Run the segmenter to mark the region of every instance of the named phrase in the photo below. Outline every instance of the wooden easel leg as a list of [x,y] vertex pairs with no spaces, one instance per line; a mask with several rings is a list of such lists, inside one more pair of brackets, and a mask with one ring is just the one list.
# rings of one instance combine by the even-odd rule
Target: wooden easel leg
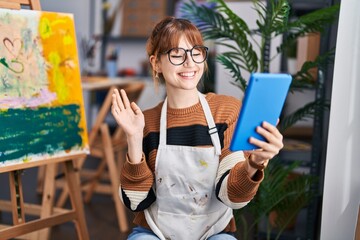
[[20,224],[25,223],[24,203],[23,196],[22,188],[21,175],[22,170],[17,170],[9,173],[9,177],[10,193],[11,197],[12,209],[13,224],[16,225]]
[[114,152],[112,148],[110,135],[109,130],[107,124],[101,124],[101,132],[104,149],[105,159],[106,159],[109,172],[113,198],[115,204],[117,215],[119,227],[121,232],[127,232],[129,229],[125,208],[119,197],[119,184],[120,186],[119,178],[120,178],[115,161],[114,156]]
[[69,195],[71,201],[72,207],[75,211],[76,212],[76,216],[75,225],[77,230],[78,236],[79,239],[84,240],[88,240],[89,236],[85,219],[85,215],[82,202],[82,193],[80,183],[80,178],[79,173],[76,173],[74,169],[74,165],[72,160],[71,160],[64,162],[65,166],[65,172]]
[[[40,218],[45,218],[50,216],[53,212],[54,201],[55,187],[55,177],[57,168],[57,164],[49,164],[45,166],[44,167],[44,172],[43,185],[44,183],[42,201],[42,206],[40,214]],[[40,231],[39,231],[38,235],[38,239],[49,239],[50,233],[51,228],[47,228]]]
[[42,194],[43,192],[44,185],[45,173],[45,166],[39,166],[38,169],[37,182],[37,186],[36,190],[38,194]]

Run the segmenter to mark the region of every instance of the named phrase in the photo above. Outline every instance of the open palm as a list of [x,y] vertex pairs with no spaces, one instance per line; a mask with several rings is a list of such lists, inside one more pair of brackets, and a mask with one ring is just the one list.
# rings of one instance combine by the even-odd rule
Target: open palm
[[144,116],[140,108],[134,102],[130,103],[126,93],[124,90],[120,90],[120,94],[117,89],[115,89],[112,98],[112,107],[111,111],[118,125],[122,127],[124,131],[127,136],[134,136],[143,134],[143,130],[145,125]]

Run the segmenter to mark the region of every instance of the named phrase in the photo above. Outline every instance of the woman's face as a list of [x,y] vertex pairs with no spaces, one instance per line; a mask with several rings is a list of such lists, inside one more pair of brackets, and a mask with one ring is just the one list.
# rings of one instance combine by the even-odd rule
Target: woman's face
[[[195,63],[191,56],[190,51],[185,54],[187,54],[186,59],[184,63],[179,65],[173,65],[169,60],[168,54],[162,54],[160,60],[157,64],[157,72],[162,73],[166,83],[167,91],[186,90],[195,90],[203,74],[204,70],[204,62],[200,63]],[[194,46],[189,43],[184,37],[181,37],[179,43],[178,47],[186,50],[191,50]],[[175,63],[180,61],[182,54],[171,54],[171,57]],[[196,61],[196,50],[193,50],[194,57]]]

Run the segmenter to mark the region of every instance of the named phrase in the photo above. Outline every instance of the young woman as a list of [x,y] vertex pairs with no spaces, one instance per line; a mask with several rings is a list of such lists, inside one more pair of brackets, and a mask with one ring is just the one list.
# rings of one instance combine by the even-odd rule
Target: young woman
[[210,93],[203,95],[197,90],[197,86],[206,68],[207,49],[204,45],[201,34],[197,28],[187,20],[170,17],[166,17],[156,25],[147,43],[147,51],[152,68],[155,81],[163,82],[166,87],[167,98],[157,106],[144,112],[134,103],[130,103],[124,90],[114,91],[113,98],[112,113],[117,122],[124,130],[127,136],[128,148],[127,159],[121,173],[120,197],[125,205],[136,213],[134,222],[137,226],[127,239],[182,239],[186,240],[209,239],[236,239],[233,235],[236,230],[232,209],[244,207],[254,196],[263,178],[263,170],[269,159],[273,158],[283,146],[282,136],[275,126],[265,122],[257,128],[258,133],[264,136],[267,142],[250,137],[250,142],[260,147],[262,150],[246,152],[230,152],[229,147],[241,105],[239,100],[232,97]]

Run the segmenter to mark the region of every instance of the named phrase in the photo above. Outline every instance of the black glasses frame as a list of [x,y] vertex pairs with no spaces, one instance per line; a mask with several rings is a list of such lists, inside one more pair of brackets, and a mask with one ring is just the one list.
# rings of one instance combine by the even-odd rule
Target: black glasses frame
[[[190,55],[193,61],[198,64],[202,63],[207,59],[208,55],[208,47],[203,46],[199,45],[195,45],[192,49],[186,49],[178,47],[172,48],[162,54],[167,54],[168,56],[169,62],[174,65],[177,66],[181,65],[185,62],[186,62],[188,54],[186,53],[190,52]],[[170,54],[171,51],[175,49],[180,49],[185,51],[185,57],[183,61],[181,63],[175,64],[171,61]],[[205,50],[205,55],[204,60],[200,61],[195,61],[193,57],[193,53],[192,51],[196,48],[204,48]]]

